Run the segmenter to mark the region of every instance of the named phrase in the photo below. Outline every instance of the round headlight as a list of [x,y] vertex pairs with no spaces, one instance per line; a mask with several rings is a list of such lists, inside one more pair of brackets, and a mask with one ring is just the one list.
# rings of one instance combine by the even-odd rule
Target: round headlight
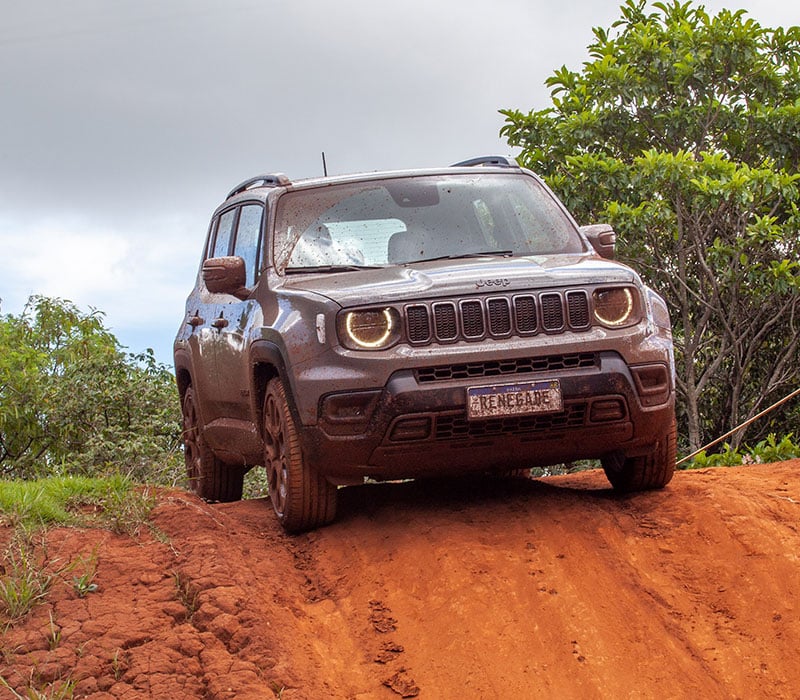
[[614,327],[622,326],[635,321],[634,296],[629,288],[613,288],[597,290],[593,293],[594,305],[594,314],[597,320],[604,325]]
[[398,312],[394,308],[388,307],[383,309],[346,312],[342,318],[340,329],[344,344],[354,349],[381,349],[391,346],[398,340],[400,332],[400,321]]

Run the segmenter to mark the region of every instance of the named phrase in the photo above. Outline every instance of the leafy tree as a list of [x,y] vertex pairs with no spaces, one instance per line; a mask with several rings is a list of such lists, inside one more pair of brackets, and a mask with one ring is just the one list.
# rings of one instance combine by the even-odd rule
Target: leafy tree
[[[796,386],[800,377],[800,195],[800,27],[766,29],[741,11],[721,10],[715,17],[689,2],[657,2],[649,12],[643,0],[628,0],[621,8],[621,17],[609,31],[595,27],[588,60],[578,72],[563,67],[546,81],[552,89],[552,106],[538,111],[501,110],[507,120],[501,132],[511,145],[523,147],[519,162],[542,174],[581,220],[609,220],[619,232],[619,255],[632,261],[671,303],[678,367],[679,408],[691,449],[745,420]],[[762,435],[777,428],[774,420],[761,427]],[[745,433],[739,432],[733,443],[737,446]]]
[[0,476],[25,478],[56,473],[83,474],[125,472],[143,480],[164,480],[179,464],[180,422],[172,373],[156,362],[151,350],[141,355],[124,354],[115,337],[103,325],[101,312],[84,314],[68,301],[33,295],[20,316],[0,315]]

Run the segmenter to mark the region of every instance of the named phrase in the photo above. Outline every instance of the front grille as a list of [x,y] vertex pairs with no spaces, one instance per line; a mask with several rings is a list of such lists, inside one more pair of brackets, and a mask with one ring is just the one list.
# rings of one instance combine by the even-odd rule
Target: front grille
[[519,434],[579,428],[585,425],[587,406],[585,402],[567,403],[563,412],[552,414],[539,414],[498,418],[486,420],[470,421],[462,414],[438,414],[435,419],[434,436],[437,440],[476,438],[509,434]]
[[469,300],[461,302],[461,316],[464,336],[468,338],[480,338],[484,336],[485,330],[483,314],[483,308],[481,302],[477,300]]
[[539,372],[551,372],[563,370],[589,368],[598,366],[598,359],[596,353],[575,353],[532,358],[523,358],[455,364],[421,368],[415,369],[417,380],[421,383],[530,373]]
[[567,302],[569,323],[574,328],[589,328],[591,319],[589,315],[589,311],[586,294],[582,292],[568,292],[566,296]]
[[487,300],[487,307],[488,311],[491,335],[497,337],[501,337],[509,335],[512,331],[512,321],[511,312],[508,299],[503,298],[495,298]]
[[560,331],[564,326],[564,313],[562,297],[557,294],[545,294],[540,297],[542,312],[543,325],[546,331]]
[[565,292],[548,292],[540,294],[525,294],[486,298],[482,297],[414,304],[405,307],[406,336],[411,344],[424,344],[436,341],[441,343],[456,342],[460,340],[475,341],[488,337],[501,338],[513,335],[524,336],[542,331],[550,333],[587,330],[591,325],[591,318],[588,294],[582,290],[572,290]]
[[411,306],[406,309],[406,319],[409,337],[419,338],[421,342],[427,342],[431,337],[431,329],[429,313],[426,307],[422,306]]
[[538,329],[537,306],[534,296],[519,296],[514,299],[514,317],[517,330],[520,335],[535,333]]
[[433,304],[435,334],[438,340],[446,342],[458,339],[458,327],[456,309],[455,304],[451,302]]

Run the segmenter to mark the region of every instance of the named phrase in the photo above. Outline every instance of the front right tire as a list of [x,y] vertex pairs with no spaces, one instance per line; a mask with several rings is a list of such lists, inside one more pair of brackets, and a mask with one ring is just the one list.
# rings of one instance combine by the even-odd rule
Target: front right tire
[[278,520],[286,531],[292,533],[308,530],[331,522],[335,518],[336,509],[337,487],[329,482],[308,463],[302,452],[298,431],[289,407],[282,381],[274,377],[267,385],[263,411],[265,452],[264,457],[268,481],[268,493]]

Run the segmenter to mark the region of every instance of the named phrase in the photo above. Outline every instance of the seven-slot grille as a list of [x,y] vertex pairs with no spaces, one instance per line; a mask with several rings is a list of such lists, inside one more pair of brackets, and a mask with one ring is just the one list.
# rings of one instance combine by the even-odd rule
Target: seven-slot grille
[[484,298],[475,298],[411,304],[405,307],[405,318],[408,341],[413,344],[423,344],[431,342],[455,342],[461,340],[480,340],[487,337],[501,338],[514,335],[523,336],[540,332],[555,333],[569,330],[576,331],[589,329],[591,323],[588,294],[581,290],[572,290],[565,292],[553,292]]

